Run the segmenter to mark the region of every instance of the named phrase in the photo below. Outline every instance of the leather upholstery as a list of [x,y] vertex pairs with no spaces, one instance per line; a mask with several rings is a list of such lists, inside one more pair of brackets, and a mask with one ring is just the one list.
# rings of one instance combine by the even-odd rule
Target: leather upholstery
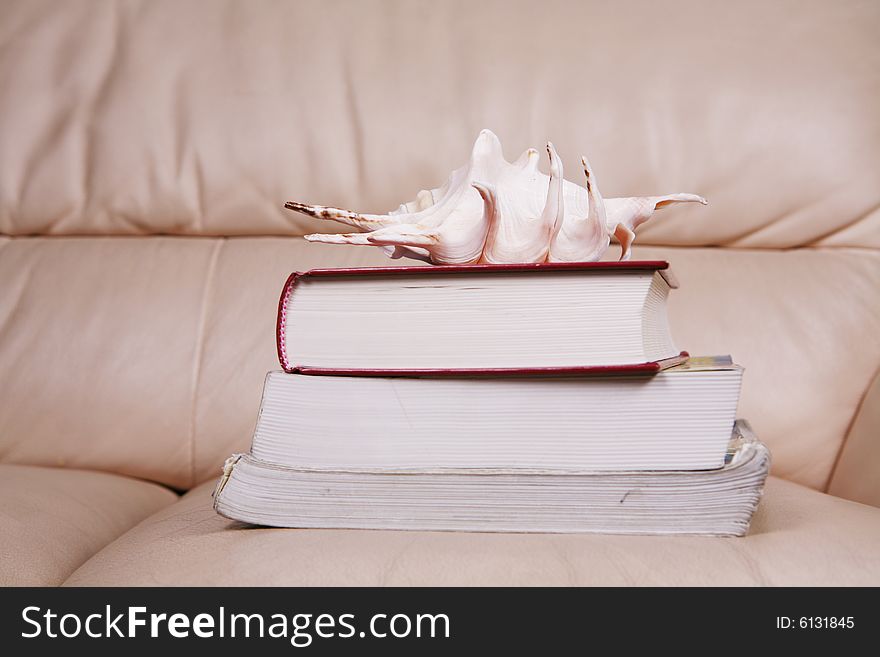
[[[815,489],[878,505],[880,325],[880,40],[880,5],[861,1],[704,2],[631,0],[621,3],[509,0],[479,2],[199,0],[0,0],[0,412],[0,463],[100,470],[187,489],[216,476],[226,455],[248,448],[265,371],[276,367],[273,330],[276,296],[291,269],[389,264],[379,251],[305,244],[297,236],[327,226],[280,209],[287,198],[383,212],[437,184],[466,159],[470,143],[484,126],[500,135],[509,159],[551,137],[565,160],[568,179],[579,181],[578,156],[588,154],[605,196],[689,191],[705,195],[711,205],[664,210],[640,229],[634,257],[669,259],[683,286],[671,296],[670,319],[678,345],[696,354],[731,353],[746,369],[740,410],[774,452],[774,474]],[[566,581],[550,549],[582,545],[609,554],[607,582],[676,583],[708,578],[713,557],[730,566],[711,574],[728,582],[771,583],[810,581],[874,582],[879,512],[777,481],[769,490],[760,533],[740,542],[540,538],[422,537],[422,554],[457,563],[456,551],[476,557],[461,573],[516,566],[516,582]],[[52,583],[142,515],[137,512],[81,541],[55,563],[28,543],[11,545],[3,561]],[[348,551],[398,549],[409,537],[339,537],[343,557],[381,565],[384,556]],[[706,568],[695,573],[638,566],[650,551],[687,564],[707,545]],[[245,583],[249,532],[232,532],[218,544],[240,545],[225,564]],[[335,572],[329,559],[316,572],[289,573],[290,581],[342,581],[359,577],[352,567]],[[201,522],[208,500],[198,491],[175,507]],[[71,471],[70,487],[99,490],[106,475]],[[417,575],[414,567],[393,581],[459,578],[451,567]],[[570,581],[606,582],[605,575],[581,563]],[[88,582],[126,578],[117,565],[102,574],[90,563]],[[26,475],[29,491],[65,475]],[[146,549],[133,534],[121,539],[134,554]],[[324,538],[296,549],[328,549]],[[497,563],[483,558],[490,547],[501,549]],[[807,556],[786,562],[795,543]],[[290,538],[266,538],[265,550]],[[183,564],[202,558],[177,552]],[[35,491],[34,504],[53,504]]]
[[0,118],[0,232],[11,234],[302,234],[315,228],[314,222],[279,209],[286,197],[371,211],[389,211],[424,187],[436,186],[465,159],[478,130],[488,126],[502,138],[508,159],[552,137],[574,181],[579,179],[578,157],[587,152],[606,196],[694,191],[710,198],[709,208],[686,207],[643,228],[641,243],[781,248],[808,245],[880,247],[880,122],[880,50],[875,43],[880,7],[872,2],[711,2],[630,0],[625,3],[514,0],[426,2],[364,0],[359,2],[146,0],[122,2],[23,0],[3,3]]
[[79,566],[97,551],[145,518],[177,500],[174,493],[158,485],[115,475],[69,469],[6,465],[0,465],[0,586],[40,586],[60,584]]
[[67,585],[382,585],[696,585],[880,585],[880,510],[837,498],[771,477],[748,536],[743,538],[519,534],[329,530],[257,529],[219,517],[211,510],[211,482],[189,492],[181,501],[159,512],[96,555],[67,579]]
[[[377,250],[307,244],[298,239],[267,238],[205,239],[156,237],[152,238],[15,239],[0,250],[0,277],[13,293],[0,295],[0,315],[5,337],[0,343],[0,370],[17,373],[0,379],[0,393],[8,402],[0,418],[0,448],[7,462],[55,465],[60,458],[69,466],[117,472],[186,488],[217,475],[226,455],[248,449],[266,371],[278,368],[274,339],[274,318],[278,294],[289,271],[333,264],[344,267],[388,262]],[[682,286],[670,296],[670,321],[677,344],[696,354],[731,353],[746,369],[740,409],[774,453],[774,473],[823,490],[856,410],[880,360],[880,306],[874,302],[880,282],[880,255],[871,251],[767,251],[642,247],[635,258],[669,258]]]

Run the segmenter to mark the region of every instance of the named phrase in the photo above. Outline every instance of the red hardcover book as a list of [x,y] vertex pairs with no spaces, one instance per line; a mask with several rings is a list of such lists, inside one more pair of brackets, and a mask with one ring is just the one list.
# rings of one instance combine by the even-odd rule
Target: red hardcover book
[[674,348],[666,319],[666,296],[677,284],[665,261],[382,267],[342,269],[318,269],[290,274],[278,304],[276,334],[279,362],[288,373],[361,376],[501,376],[509,374],[564,375],[652,374],[682,362],[688,354]]

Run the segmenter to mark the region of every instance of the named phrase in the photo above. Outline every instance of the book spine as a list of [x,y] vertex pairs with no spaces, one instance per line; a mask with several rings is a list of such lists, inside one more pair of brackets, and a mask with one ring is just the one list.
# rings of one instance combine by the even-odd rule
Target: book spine
[[276,321],[276,345],[279,362],[286,373],[292,373],[296,371],[296,367],[290,363],[287,353],[286,333],[285,329],[289,303],[295,286],[299,278],[307,273],[299,272],[292,272],[288,278],[283,288],[279,300]]

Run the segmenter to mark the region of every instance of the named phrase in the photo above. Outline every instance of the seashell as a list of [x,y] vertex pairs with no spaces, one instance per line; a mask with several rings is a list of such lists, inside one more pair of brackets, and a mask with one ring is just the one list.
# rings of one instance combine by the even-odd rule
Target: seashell
[[477,138],[468,164],[452,172],[445,184],[436,189],[420,191],[415,199],[384,215],[367,214],[331,207],[289,201],[284,207],[321,219],[332,220],[366,231],[340,234],[313,234],[304,236],[307,241],[382,247],[390,258],[408,257],[436,264],[565,262],[599,260],[607,249],[613,234],[621,246],[621,261],[629,258],[637,227],[649,219],[657,209],[679,202],[708,202],[700,196],[682,193],[659,196],[603,199],[588,160],[581,158],[586,180],[585,188],[563,179],[563,163],[551,142],[546,145],[550,166],[548,175],[538,171],[538,151],[529,148],[513,164],[505,160],[498,136],[484,129]]

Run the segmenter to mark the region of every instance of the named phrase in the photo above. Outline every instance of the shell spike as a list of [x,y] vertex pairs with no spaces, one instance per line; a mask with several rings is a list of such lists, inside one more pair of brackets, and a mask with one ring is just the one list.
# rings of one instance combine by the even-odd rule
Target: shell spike
[[584,171],[589,204],[588,221],[592,224],[599,235],[608,236],[608,229],[606,223],[606,211],[604,201],[598,189],[598,185],[587,157],[582,155],[581,160]]
[[541,224],[546,227],[548,232],[547,243],[548,247],[551,240],[561,228],[564,217],[564,197],[563,193],[564,171],[562,162],[552,142],[548,141],[546,147],[550,163],[549,171],[550,177],[545,205],[541,217]]
[[472,151],[472,162],[482,161],[503,160],[503,152],[501,143],[498,137],[491,130],[485,129],[480,132],[475,142]]
[[655,208],[658,209],[674,203],[693,202],[698,202],[703,205],[707,205],[708,201],[703,197],[695,194],[683,193],[678,193],[662,196],[650,197],[654,202]]
[[333,244],[368,245],[371,243],[367,240],[368,233],[330,234],[319,234],[308,234],[303,236],[306,241]]
[[530,172],[537,172],[539,160],[540,159],[538,151],[533,148],[529,148],[521,154],[519,158],[515,161],[514,166]]
[[483,251],[485,253],[485,244],[492,244],[496,240],[501,220],[500,209],[495,189],[490,185],[477,181],[473,181],[472,186],[481,196],[483,203],[483,220],[487,228]]
[[477,181],[473,181],[472,186],[480,195],[484,204],[484,218],[490,226],[500,220],[500,210],[495,189],[492,185]]
[[317,218],[336,221],[355,227],[371,229],[386,225],[392,225],[398,223],[398,219],[383,215],[371,215],[354,212],[339,208],[317,205],[309,205],[293,201],[287,201],[283,207]]
[[621,223],[616,226],[614,234],[621,247],[620,261],[628,261],[631,256],[631,247],[635,238],[635,233],[622,223]]
[[396,246],[429,248],[437,245],[439,238],[436,232],[423,226],[412,225],[399,225],[381,229],[365,235],[369,244],[385,246]]
[[586,182],[586,186],[588,193],[591,191],[592,185],[592,171],[586,156],[582,156],[581,159],[582,166],[585,176]]

